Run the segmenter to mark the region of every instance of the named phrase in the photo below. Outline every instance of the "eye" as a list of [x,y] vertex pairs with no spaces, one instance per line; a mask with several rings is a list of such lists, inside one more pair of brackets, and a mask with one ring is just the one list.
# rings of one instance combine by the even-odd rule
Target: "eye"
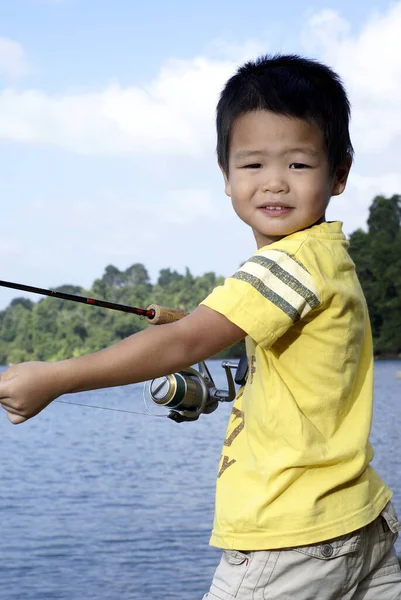
[[262,167],[263,166],[259,163],[250,163],[252,164],[245,165],[241,168],[248,169],[258,169]]
[[293,163],[290,165],[290,169],[305,169],[310,168],[309,166],[303,163]]

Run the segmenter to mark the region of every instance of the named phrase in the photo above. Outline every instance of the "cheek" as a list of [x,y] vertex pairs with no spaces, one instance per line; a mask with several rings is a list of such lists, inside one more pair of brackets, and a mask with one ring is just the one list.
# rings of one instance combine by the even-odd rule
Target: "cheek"
[[237,215],[239,215],[240,216],[242,204],[238,200],[238,199],[235,195],[231,195],[231,200],[232,206]]
[[232,178],[231,182],[231,192],[232,196],[240,201],[247,198],[252,192],[252,188],[251,184],[247,179],[237,175],[237,176]]
[[307,204],[314,205],[321,205],[328,201],[331,195],[330,190],[327,184],[326,180],[320,179],[316,180],[303,181],[302,189],[299,190],[301,193]]
[[232,194],[231,195],[231,200],[232,206],[234,211],[241,220],[242,220],[246,219],[247,209],[249,205],[243,198],[240,194],[236,193]]

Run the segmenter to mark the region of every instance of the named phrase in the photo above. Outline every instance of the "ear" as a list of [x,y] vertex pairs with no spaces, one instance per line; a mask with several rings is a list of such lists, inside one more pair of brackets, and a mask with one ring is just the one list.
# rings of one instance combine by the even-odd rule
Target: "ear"
[[345,189],[348,177],[352,163],[352,157],[348,154],[346,158],[340,166],[336,170],[334,175],[332,191],[332,196],[341,195]]
[[228,175],[222,165],[219,162],[219,167],[222,173],[224,179],[225,189],[225,194],[230,197],[231,197],[231,184],[230,186]]

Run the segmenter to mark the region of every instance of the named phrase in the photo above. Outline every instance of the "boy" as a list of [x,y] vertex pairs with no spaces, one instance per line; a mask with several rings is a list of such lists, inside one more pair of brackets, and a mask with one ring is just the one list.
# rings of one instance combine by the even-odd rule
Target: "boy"
[[14,424],[32,417],[61,394],[142,381],[178,371],[209,357],[246,336],[249,373],[246,385],[239,390],[231,415],[218,474],[215,520],[211,543],[225,550],[206,600],[290,599],[305,600],[392,600],[401,599],[401,576],[393,545],[401,526],[390,503],[391,492],[370,465],[373,453],[368,440],[372,414],[373,353],[367,308],[339,222],[325,222],[325,212],[331,196],[344,192],[353,154],[348,128],[350,107],[339,77],[322,64],[295,56],[264,57],[246,64],[226,83],[217,108],[218,159],[225,181],[225,189],[238,216],[252,228],[258,251],[223,286],[216,288],[194,312],[178,322],[143,331],[100,352],[80,358],[54,363],[28,363],[16,366],[3,373],[0,385],[0,401]]

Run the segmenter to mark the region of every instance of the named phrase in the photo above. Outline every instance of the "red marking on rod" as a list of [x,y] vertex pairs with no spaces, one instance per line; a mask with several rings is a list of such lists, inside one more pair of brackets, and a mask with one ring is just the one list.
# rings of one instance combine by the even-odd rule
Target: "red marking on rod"
[[95,304],[96,302],[96,300],[92,298],[87,298],[87,303],[90,304]]

